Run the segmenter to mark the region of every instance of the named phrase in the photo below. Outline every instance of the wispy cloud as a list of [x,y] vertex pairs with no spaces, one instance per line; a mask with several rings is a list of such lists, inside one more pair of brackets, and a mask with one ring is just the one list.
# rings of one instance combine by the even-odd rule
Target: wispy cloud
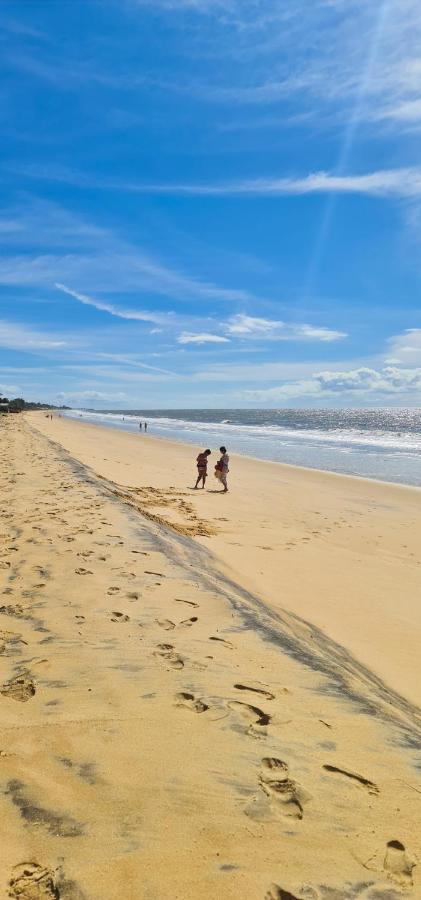
[[327,328],[306,324],[288,323],[278,320],[273,320],[250,316],[245,314],[237,314],[229,319],[225,326],[226,333],[238,337],[249,337],[288,341],[301,340],[330,342],[347,337],[345,332],[338,331]]
[[[261,107],[299,100],[315,119],[325,110],[333,111],[343,123],[356,112],[357,122],[376,124],[380,121],[399,127],[421,123],[419,103],[419,50],[421,35],[421,10],[418,0],[379,0],[370,4],[357,0],[316,0],[303,6],[302,0],[289,0],[288,4],[280,4],[278,0],[261,0],[249,3],[238,0],[132,0],[124,5],[124,12],[139,11],[139,18],[131,16],[133,31],[143,23],[140,15],[151,10],[167,17],[169,29],[175,28],[186,57],[224,59],[224,66],[217,67],[216,77],[209,77],[209,69],[199,67],[198,78],[176,77],[163,66],[154,74],[152,65],[146,74],[133,60],[122,66],[120,57],[111,67],[103,60],[80,59],[80,54],[45,54],[41,57],[14,49],[5,56],[5,63],[29,76],[45,81],[59,91],[93,87],[122,92],[143,90],[167,97],[170,92],[198,101],[230,106]],[[186,17],[195,19],[200,14],[202,28],[185,28]]]
[[[224,196],[246,195],[265,196],[285,196],[317,194],[358,194],[379,197],[395,197],[408,198],[421,196],[421,167],[403,167],[392,169],[382,169],[364,173],[351,173],[339,175],[333,172],[321,171],[311,173],[298,177],[280,176],[262,177],[218,183],[154,183],[127,181],[118,181],[64,168],[58,169],[29,166],[14,169],[18,174],[43,180],[57,181],[85,188],[93,187],[104,190],[144,194],[152,193],[173,195]],[[12,218],[9,223],[10,231],[17,230]],[[212,285],[205,285],[205,290],[216,290]],[[421,99],[417,102],[421,116]],[[241,292],[237,290],[235,300]]]
[[85,390],[83,391],[77,391],[59,392],[56,396],[59,401],[71,401],[82,402],[90,400],[97,401],[97,400],[109,402],[117,401],[119,402],[127,399],[127,394],[122,392],[112,393],[96,391],[97,390]]
[[45,33],[31,25],[29,25],[17,19],[4,16],[0,20],[0,32],[2,31],[14,36],[46,40],[47,36]]
[[[16,251],[0,258],[0,284],[41,286],[46,287],[54,283],[76,283],[81,286],[83,293],[89,291],[148,292],[176,300],[206,299],[217,301],[249,302],[256,298],[246,289],[225,287],[170,267],[150,253],[109,230],[83,219],[52,203],[33,201],[28,197],[24,206],[4,211],[0,225],[4,242]],[[38,247],[47,247],[55,252],[37,253]]]
[[0,320],[0,346],[7,348],[28,351],[45,350],[62,348],[66,346],[66,342],[53,336],[28,327],[2,320]]
[[55,283],[56,288],[77,300],[81,303],[107,313],[115,317],[128,320],[147,322],[157,324],[167,324],[172,314],[162,315],[152,312],[126,309],[121,309],[112,304],[101,302],[67,287],[60,283]]
[[173,377],[177,377],[177,373],[173,371],[141,362],[138,358],[134,358],[134,355],[105,353],[100,352],[94,353],[90,352],[90,358],[101,359],[111,362],[117,365],[122,365],[129,368],[142,369]]
[[224,82],[218,77],[207,83],[197,83],[190,89],[207,101],[232,105],[257,106],[278,104],[287,99],[299,100],[318,118],[323,108],[335,110],[342,121],[348,121],[351,113],[361,123],[377,123],[383,119],[402,128],[406,122],[413,127],[415,121],[421,124],[421,112],[415,104],[419,97],[419,50],[421,35],[421,11],[419,0],[380,0],[374,3],[365,3],[360,0],[314,0],[303,8],[302,0],[290,0],[286,5],[273,0],[246,3],[242,0],[159,0],[152,2],[140,0],[136,5],[139,9],[147,6],[168,15],[170,24],[189,15],[207,15],[200,33],[200,50],[242,63],[228,69],[232,77]]
[[254,195],[259,196],[305,195],[318,193],[323,194],[360,194],[381,197],[421,197],[421,167],[388,169],[359,174],[337,175],[331,172],[316,172],[298,178],[288,177],[264,177],[246,180],[221,183],[142,184],[129,184],[120,186],[124,190],[142,193],[180,194],[210,196]]
[[178,344],[201,344],[210,343],[214,344],[229,343],[229,338],[220,335],[202,332],[203,333],[198,333],[182,332],[177,339]]

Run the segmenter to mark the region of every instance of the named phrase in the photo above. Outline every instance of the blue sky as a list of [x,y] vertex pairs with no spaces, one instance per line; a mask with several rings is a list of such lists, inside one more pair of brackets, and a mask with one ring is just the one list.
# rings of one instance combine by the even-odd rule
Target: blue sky
[[1,54],[0,393],[94,408],[302,406],[421,406],[421,164],[421,6],[414,0],[155,0],[2,0],[0,23]]

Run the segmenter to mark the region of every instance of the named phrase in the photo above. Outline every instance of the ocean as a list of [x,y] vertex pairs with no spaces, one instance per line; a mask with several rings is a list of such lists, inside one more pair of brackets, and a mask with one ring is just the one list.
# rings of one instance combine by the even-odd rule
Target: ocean
[[66,416],[138,434],[140,439],[139,420],[148,421],[148,433],[203,448],[217,449],[223,444],[232,452],[257,458],[390,482],[421,486],[421,409],[404,409],[381,408],[368,410],[354,409],[291,409],[273,410],[221,409],[139,410],[107,411],[73,410],[65,412]]

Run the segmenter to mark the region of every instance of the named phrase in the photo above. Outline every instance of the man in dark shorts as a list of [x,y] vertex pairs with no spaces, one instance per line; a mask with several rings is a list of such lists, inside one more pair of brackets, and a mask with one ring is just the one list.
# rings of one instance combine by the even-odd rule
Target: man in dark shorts
[[194,489],[198,489],[198,486],[201,480],[202,482],[202,489],[204,489],[207,476],[207,468],[208,458],[211,454],[210,448],[198,454],[197,461],[198,477]]

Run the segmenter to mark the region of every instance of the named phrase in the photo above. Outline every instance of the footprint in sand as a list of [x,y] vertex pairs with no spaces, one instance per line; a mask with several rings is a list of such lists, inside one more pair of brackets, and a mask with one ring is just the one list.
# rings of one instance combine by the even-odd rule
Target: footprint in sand
[[79,568],[75,570],[75,573],[79,575],[84,575],[93,574],[92,572],[83,568]]
[[217,642],[223,643],[224,645],[230,649],[234,649],[234,645],[229,641],[220,637],[216,636],[210,636],[209,639],[210,640]]
[[397,884],[406,887],[410,887],[413,883],[412,872],[416,864],[407,854],[405,846],[399,840],[390,840],[387,844],[385,857],[383,867],[389,878]]
[[176,627],[174,622],[168,619],[162,619],[160,620],[156,619],[157,624],[163,629],[168,631],[172,630]]
[[177,598],[174,598],[175,602],[179,602],[194,607],[199,607],[199,604],[195,602],[181,599]]
[[21,618],[24,616],[24,611],[23,607],[18,604],[16,606],[10,605],[0,607],[0,614],[2,614],[14,617]]
[[259,708],[239,701],[229,701],[228,706],[239,718],[242,725],[244,726],[246,733],[254,737],[261,737],[266,736],[266,726],[269,724],[271,717]]
[[20,864],[13,869],[9,884],[9,896],[18,900],[60,900],[60,893],[55,884],[54,876],[51,870],[43,867],[34,862],[30,862]]
[[379,791],[378,787],[374,783],[362,776],[356,773],[333,766],[334,765],[324,764],[323,769],[331,773],[339,774],[357,782],[367,789],[370,794],[378,795]]
[[[265,896],[265,900],[321,900],[319,892],[315,889],[307,885],[302,887],[300,891],[300,898],[276,884],[272,884]],[[335,896],[338,900],[339,895],[335,893]],[[333,895],[331,900],[334,900]]]
[[36,692],[34,681],[28,673],[21,673],[5,683],[0,690],[0,694],[16,701],[25,702],[32,698]]
[[263,793],[254,799],[246,808],[245,813],[253,818],[268,818],[279,815],[301,820],[303,816],[303,806],[310,798],[295,781],[290,778],[288,766],[285,762],[277,758],[264,757],[262,761],[258,777],[259,784]]
[[205,703],[199,698],[196,698],[193,694],[185,692],[180,692],[175,695],[176,705],[186,708],[197,713],[202,713],[209,709],[209,706]]
[[265,900],[299,900],[299,898],[287,891],[277,885],[273,884],[269,889],[265,896]]
[[107,590],[107,594],[110,595],[112,595],[118,593],[120,590],[120,588],[116,586],[112,586]]
[[164,663],[174,669],[182,669],[184,666],[184,660],[176,652],[172,644],[159,644],[154,652],[154,655],[161,659]]
[[253,681],[247,681],[247,683],[235,683],[234,688],[241,691],[245,691],[257,693],[265,697],[266,699],[271,700],[275,699],[275,695],[268,690],[266,686],[259,682]]
[[18,633],[11,632],[0,630],[0,654],[5,652],[8,644],[22,643],[27,644],[22,639]]
[[118,611],[112,611],[111,621],[114,622],[118,622],[120,623],[127,622],[131,619],[128,615]]
[[179,625],[183,627],[190,627],[198,621],[198,616],[194,616],[190,618],[185,620],[180,621]]

